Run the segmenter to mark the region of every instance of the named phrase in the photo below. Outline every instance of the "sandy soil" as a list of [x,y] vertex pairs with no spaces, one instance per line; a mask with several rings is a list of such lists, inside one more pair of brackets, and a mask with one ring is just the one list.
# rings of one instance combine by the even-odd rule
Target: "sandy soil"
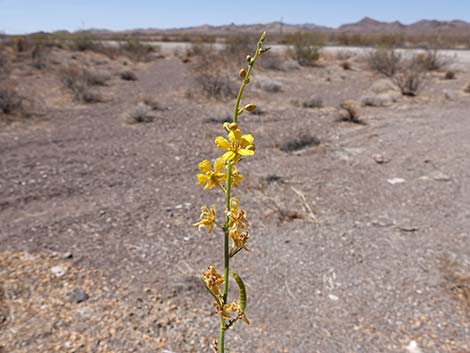
[[[246,102],[257,103],[264,114],[243,116],[240,127],[256,136],[257,154],[240,166],[246,178],[237,192],[252,224],[251,252],[237,256],[232,267],[246,279],[249,295],[247,312],[253,327],[238,327],[227,336],[233,352],[337,353],[342,352],[404,352],[415,343],[423,352],[470,352],[470,209],[470,117],[470,95],[462,92],[470,80],[469,69],[458,72],[456,80],[442,80],[443,73],[434,73],[419,98],[400,98],[388,107],[362,107],[360,115],[365,124],[338,122],[338,106],[345,99],[360,100],[380,78],[354,61],[352,71],[345,71],[331,60],[318,67],[282,71],[258,70],[246,94]],[[42,116],[6,125],[0,129],[0,276],[3,293],[0,297],[0,352],[209,352],[209,340],[219,326],[208,297],[195,278],[210,263],[222,266],[220,234],[206,236],[190,225],[197,219],[201,204],[222,204],[222,194],[202,191],[196,183],[197,162],[218,156],[212,140],[223,130],[209,118],[222,109],[231,110],[231,100],[217,102],[198,95],[190,66],[171,56],[148,63],[131,65],[139,81],[122,81],[114,74],[124,67],[114,63],[102,64],[114,75],[107,87],[100,88],[107,101],[90,105],[73,102],[52,73],[32,73],[23,79],[24,90],[46,97]],[[152,123],[128,125],[123,115],[145,97],[151,97],[161,104]],[[289,152],[280,150],[284,144],[306,134],[319,138],[320,144]],[[310,109],[294,105],[313,96],[323,99],[325,108]],[[267,93],[255,83],[277,80],[283,89],[277,93]],[[73,295],[75,287],[86,292],[89,298],[79,302]],[[109,333],[96,317],[117,323]],[[66,274],[57,273],[58,265]]]

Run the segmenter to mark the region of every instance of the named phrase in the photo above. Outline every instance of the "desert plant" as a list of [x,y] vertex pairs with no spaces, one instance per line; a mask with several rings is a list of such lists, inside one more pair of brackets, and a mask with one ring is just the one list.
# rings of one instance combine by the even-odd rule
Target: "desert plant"
[[442,54],[440,50],[434,48],[430,49],[426,49],[423,53],[416,54],[416,61],[421,65],[424,70],[429,71],[435,71],[444,70],[451,62],[450,58]]
[[121,72],[120,77],[122,80],[131,81],[137,81],[138,79],[137,75],[133,72],[128,70]]
[[352,70],[352,67],[351,62],[347,61],[343,61],[340,63],[340,67],[344,70]]
[[101,97],[91,86],[102,85],[103,83],[102,78],[87,70],[78,66],[71,65],[62,69],[60,73],[61,78],[65,86],[71,90],[76,100],[87,103],[93,103],[102,101]]
[[452,80],[455,79],[456,75],[454,71],[449,70],[448,72],[447,70],[444,76],[444,79],[448,80]]
[[33,47],[32,53],[31,51],[32,66],[37,69],[39,70],[44,69],[47,67],[48,63],[48,59],[50,51],[50,48],[45,46],[38,43]]
[[278,93],[278,92],[282,91],[282,83],[278,81],[269,79],[265,79],[258,82],[257,86],[263,90],[267,92],[274,93]]
[[398,70],[402,62],[402,57],[396,50],[389,48],[382,47],[377,49],[373,50],[366,55],[366,59],[368,64],[371,69],[387,77],[393,77]]
[[424,86],[426,82],[427,77],[426,73],[421,65],[416,61],[416,57],[403,64],[399,70],[393,77],[392,79],[394,83],[399,89],[402,95],[406,96],[413,97],[417,96],[419,92]]
[[126,114],[126,119],[129,124],[140,123],[147,123],[152,122],[155,118],[155,117],[152,112],[153,111],[152,107],[151,107],[143,102],[139,103],[137,106]]
[[195,78],[196,82],[201,90],[209,97],[220,98],[226,97],[234,95],[236,91],[236,87],[234,82],[231,78],[223,69],[219,68],[212,71],[206,71],[198,72]]
[[130,58],[136,62],[147,61],[150,59],[149,55],[156,51],[160,48],[145,44],[140,41],[135,39],[132,39],[120,44],[120,50]]
[[320,144],[320,141],[318,137],[307,133],[302,133],[294,138],[290,138],[280,145],[280,150],[284,152],[294,152],[299,151],[312,146],[316,146]]
[[205,206],[201,208],[200,220],[194,224],[200,230],[207,228],[210,234],[215,228],[223,232],[224,236],[224,269],[223,274],[217,272],[215,267],[210,265],[200,278],[201,282],[213,298],[216,312],[220,318],[219,339],[213,342],[215,352],[225,353],[225,333],[239,321],[249,324],[245,311],[247,302],[246,291],[243,281],[237,273],[232,272],[232,276],[239,288],[239,300],[228,301],[229,288],[230,261],[243,250],[247,250],[247,243],[250,237],[248,230],[249,224],[247,220],[245,211],[241,208],[240,203],[232,194],[232,188],[239,186],[242,176],[237,167],[243,159],[255,154],[254,137],[250,134],[242,134],[238,125],[238,117],[245,111],[252,111],[255,107],[254,103],[240,107],[244,89],[250,82],[250,77],[257,58],[267,50],[262,45],[267,34],[263,33],[258,43],[255,55],[247,57],[248,68],[240,70],[239,74],[242,81],[235,104],[232,122],[223,123],[228,139],[221,136],[216,137],[215,143],[218,148],[224,151],[223,155],[215,160],[213,164],[207,159],[199,163],[200,172],[197,176],[198,183],[206,189],[214,188],[221,191],[225,194],[224,217],[224,223],[219,223],[216,219],[216,208]]
[[470,83],[464,88],[464,92],[470,94]]
[[23,109],[23,99],[12,87],[6,86],[4,87],[0,87],[0,112],[4,114],[11,114],[21,112]]
[[320,50],[323,45],[323,39],[319,37],[312,34],[299,34],[293,38],[293,48],[291,52],[292,58],[298,62],[302,66],[312,66],[316,64],[320,57]]
[[323,108],[324,106],[323,100],[321,98],[314,96],[302,101],[301,106],[305,108],[312,108],[316,109]]
[[346,100],[340,104],[340,120],[354,123],[359,124],[365,124],[363,123],[365,122],[360,119],[360,105],[354,101],[350,100]]

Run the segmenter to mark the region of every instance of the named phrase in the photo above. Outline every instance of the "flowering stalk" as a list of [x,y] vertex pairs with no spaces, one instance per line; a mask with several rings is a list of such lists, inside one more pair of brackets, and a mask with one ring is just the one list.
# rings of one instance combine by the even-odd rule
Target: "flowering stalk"
[[[270,48],[262,48],[267,33],[262,33],[254,56],[247,55],[248,68],[240,70],[239,74],[242,81],[235,104],[232,122],[223,124],[229,139],[219,136],[215,139],[215,143],[218,148],[226,151],[223,155],[215,160],[212,167],[210,161],[205,160],[198,164],[201,172],[197,176],[200,185],[204,185],[204,189],[220,188],[225,194],[225,219],[222,228],[216,220],[216,211],[214,207],[202,206],[200,221],[194,224],[200,230],[206,226],[210,234],[213,230],[215,225],[223,230],[224,236],[224,274],[218,274],[214,266],[210,265],[208,271],[199,279],[215,300],[214,305],[216,311],[220,316],[219,340],[214,342],[214,352],[225,353],[225,332],[240,320],[250,324],[245,314],[246,300],[246,294],[245,287],[239,274],[233,273],[233,277],[239,288],[240,296],[239,300],[228,302],[230,263],[230,259],[236,255],[242,250],[248,250],[246,245],[250,235],[247,229],[249,224],[246,218],[245,211],[240,208],[239,201],[231,195],[232,189],[240,184],[242,177],[236,166],[245,157],[255,154],[254,137],[250,134],[243,135],[238,127],[238,117],[245,111],[252,111],[257,108],[253,103],[240,108],[241,101],[245,87],[250,83],[250,78],[256,59]],[[223,291],[219,289],[223,284]]]

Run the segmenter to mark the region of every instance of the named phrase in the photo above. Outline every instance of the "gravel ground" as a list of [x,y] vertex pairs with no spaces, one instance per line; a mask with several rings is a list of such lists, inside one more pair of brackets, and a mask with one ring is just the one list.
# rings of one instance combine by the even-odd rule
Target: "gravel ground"
[[[243,117],[242,128],[255,134],[257,153],[240,167],[246,176],[238,193],[253,226],[252,252],[240,254],[232,265],[247,281],[249,327],[238,326],[228,337],[233,352],[323,352],[408,352],[415,345],[423,352],[470,352],[470,210],[470,143],[469,97],[461,89],[470,82],[469,70],[458,72],[456,80],[444,81],[441,73],[433,74],[426,89],[415,99],[401,98],[386,108],[361,107],[362,125],[338,121],[338,105],[345,99],[359,100],[380,79],[353,60],[353,71],[343,71],[336,62],[325,62],[322,67],[257,72],[254,80],[276,80],[283,87],[279,93],[267,93],[253,84],[245,95],[262,108],[263,114]],[[0,133],[0,294],[0,352],[210,352],[209,342],[218,325],[209,299],[195,277],[211,263],[222,266],[220,235],[204,236],[190,225],[197,219],[200,203],[222,203],[222,194],[203,192],[194,182],[199,160],[218,156],[212,142],[222,129],[210,119],[216,111],[230,109],[232,102],[217,102],[198,95],[189,65],[171,57],[145,64],[131,65],[139,80],[129,83],[114,76],[107,87],[100,88],[107,101],[87,106],[72,101],[51,72],[23,76],[23,90],[47,96],[43,117],[2,126]],[[124,116],[138,101],[149,97],[161,103],[152,123],[128,125]],[[280,148],[306,134],[319,143],[286,153]],[[325,108],[309,109],[297,104],[314,96],[322,100]],[[123,69],[123,64],[103,64],[113,74]],[[41,82],[48,82],[50,94],[44,93]]]

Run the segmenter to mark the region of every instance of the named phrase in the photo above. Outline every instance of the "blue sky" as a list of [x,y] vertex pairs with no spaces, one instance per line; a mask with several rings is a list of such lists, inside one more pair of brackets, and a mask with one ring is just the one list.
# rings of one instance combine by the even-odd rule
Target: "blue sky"
[[127,29],[152,27],[161,28],[181,27],[205,24],[219,25],[233,22],[238,24],[276,21],[282,19],[287,23],[314,23],[322,25],[333,26],[356,21],[365,16],[385,21],[399,20],[407,24],[423,18],[444,20],[459,19],[470,21],[470,0],[396,0],[392,1],[368,0],[326,0],[321,1],[295,0],[285,1],[251,0],[226,1],[182,0],[40,0],[0,0],[0,31],[8,33],[25,33],[42,30],[48,31],[61,29],[74,30],[89,28]]

